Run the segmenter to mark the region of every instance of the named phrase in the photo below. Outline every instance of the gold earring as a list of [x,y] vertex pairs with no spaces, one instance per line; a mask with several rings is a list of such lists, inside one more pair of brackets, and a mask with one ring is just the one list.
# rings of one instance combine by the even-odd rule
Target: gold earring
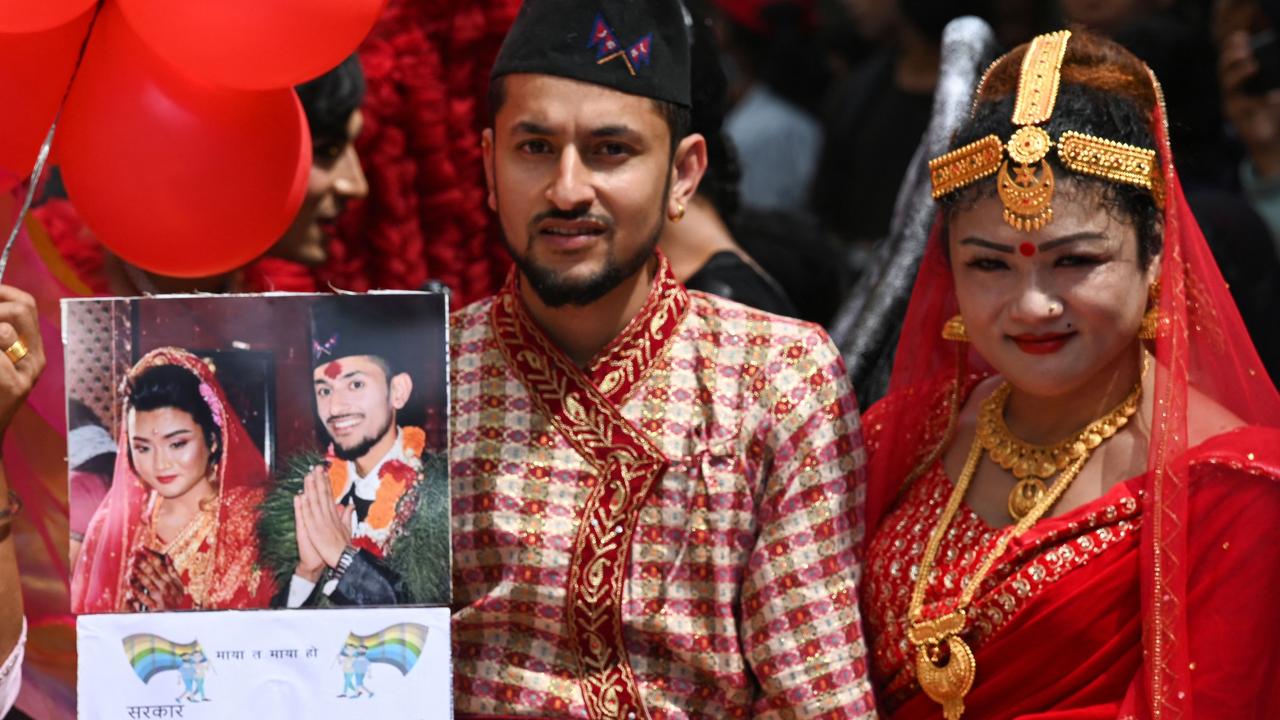
[[1143,316],[1138,333],[1138,337],[1143,340],[1155,340],[1158,336],[1160,317],[1159,307],[1160,289],[1160,283],[1158,279],[1149,287],[1149,298],[1150,306]]
[[669,217],[674,222],[680,222],[684,217],[686,213],[686,206],[682,203],[677,203],[677,209],[675,213]]
[[968,342],[969,338],[967,334],[967,329],[963,318],[959,313],[945,322],[942,332],[942,337],[947,340],[958,342]]

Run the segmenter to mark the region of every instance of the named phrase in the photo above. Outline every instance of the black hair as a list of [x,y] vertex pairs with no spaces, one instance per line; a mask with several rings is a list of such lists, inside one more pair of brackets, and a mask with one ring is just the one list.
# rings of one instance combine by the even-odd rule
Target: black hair
[[348,137],[348,124],[352,114],[363,102],[366,91],[365,76],[357,56],[353,54],[332,70],[295,88],[304,110],[312,136],[314,152],[319,156],[335,145],[341,150],[352,139]]
[[703,135],[707,144],[708,165],[696,193],[708,199],[721,217],[728,223],[732,222],[740,207],[739,186],[742,174],[736,149],[722,127],[728,108],[728,83],[708,17],[692,2],[688,7],[692,21],[690,29],[691,51],[691,83],[692,103],[690,131]]
[[896,5],[898,13],[911,25],[931,40],[940,43],[946,25],[955,18],[970,15],[986,18],[990,17],[987,0],[897,0]]
[[[1064,82],[1059,91],[1052,116],[1043,127],[1054,140],[1066,131],[1071,130],[1143,148],[1156,149],[1156,143],[1150,124],[1150,114],[1128,96],[1092,87]],[[1101,205],[1111,214],[1129,220],[1137,231],[1139,263],[1145,269],[1163,248],[1162,216],[1150,191],[1136,186],[1073,172],[1064,168],[1056,152],[1050,152],[1046,159],[1057,179],[1070,178],[1077,186],[1098,189]],[[1016,130],[1011,120],[1015,98],[1011,95],[1000,99],[980,102],[973,116],[958,131],[950,147],[958,148],[992,134],[1004,141]],[[996,194],[996,182],[988,179],[971,184],[940,199],[950,217],[956,209],[970,206],[980,198]]]
[[[689,108],[667,101],[652,99],[651,101],[655,110],[664,120],[670,132],[670,145],[669,150],[673,158],[676,147],[690,132],[692,118]],[[505,81],[506,75],[490,79],[487,97],[488,127],[493,128],[496,124],[496,116],[506,101]]]
[[173,408],[188,413],[202,429],[210,453],[209,460],[210,467],[218,463],[221,457],[220,429],[214,418],[212,410],[204,399],[200,391],[201,379],[187,369],[174,365],[157,365],[145,369],[129,382],[127,393],[129,406],[140,413],[167,408]]
[[824,50],[817,41],[808,19],[809,12],[804,3],[791,0],[778,0],[765,5],[760,11],[762,24],[769,29],[766,35],[736,22],[727,13],[723,13],[726,41],[725,46],[732,49],[749,74],[755,77],[777,95],[812,113],[820,110],[831,76]]

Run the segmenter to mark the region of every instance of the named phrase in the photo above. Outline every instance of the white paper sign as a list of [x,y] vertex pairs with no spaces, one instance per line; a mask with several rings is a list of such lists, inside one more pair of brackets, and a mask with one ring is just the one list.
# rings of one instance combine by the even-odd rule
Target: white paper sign
[[452,717],[449,612],[447,608],[401,608],[233,611],[79,616],[77,623],[78,667],[78,717],[87,720],[181,719],[185,720],[306,718],[310,720],[365,718],[416,720],[446,720]]

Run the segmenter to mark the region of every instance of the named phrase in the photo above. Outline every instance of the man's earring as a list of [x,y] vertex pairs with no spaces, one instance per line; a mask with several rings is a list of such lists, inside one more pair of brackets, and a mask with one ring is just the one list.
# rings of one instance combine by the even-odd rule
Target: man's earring
[[945,323],[941,334],[944,339],[957,342],[968,342],[969,338],[967,334],[967,329],[963,317],[958,314],[951,318]]

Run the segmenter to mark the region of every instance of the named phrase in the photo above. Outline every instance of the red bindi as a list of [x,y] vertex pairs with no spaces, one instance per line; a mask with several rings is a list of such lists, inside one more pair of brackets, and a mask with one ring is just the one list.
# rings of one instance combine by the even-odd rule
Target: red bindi
[[339,361],[334,361],[327,364],[324,369],[324,375],[330,379],[336,379],[342,372],[342,367]]
[[1026,257],[1030,257],[1034,255],[1036,251],[1035,246],[1029,242],[1024,242],[1019,245],[1019,250],[1020,254]]

